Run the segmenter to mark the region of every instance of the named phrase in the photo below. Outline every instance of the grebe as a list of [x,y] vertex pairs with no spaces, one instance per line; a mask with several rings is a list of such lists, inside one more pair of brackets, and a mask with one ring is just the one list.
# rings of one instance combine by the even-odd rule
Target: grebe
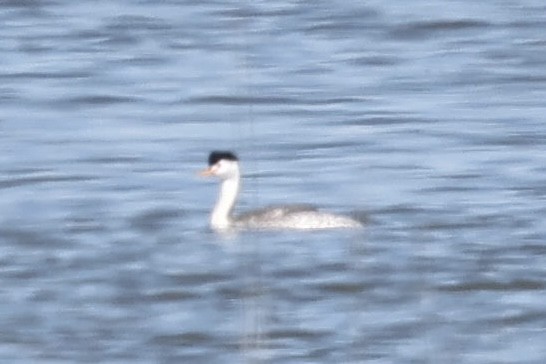
[[201,172],[201,176],[215,176],[222,180],[218,199],[212,211],[210,222],[211,228],[216,230],[233,229],[323,229],[346,228],[359,228],[363,225],[358,221],[345,216],[322,212],[311,206],[305,205],[292,205],[272,207],[268,207],[243,214],[239,216],[232,216],[232,211],[237,199],[240,189],[240,171],[238,157],[230,151],[212,151],[207,159],[209,167]]

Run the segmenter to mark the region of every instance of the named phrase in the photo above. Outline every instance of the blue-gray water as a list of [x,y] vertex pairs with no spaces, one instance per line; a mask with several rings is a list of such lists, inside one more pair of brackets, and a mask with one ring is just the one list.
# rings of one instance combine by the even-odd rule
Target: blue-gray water
[[[227,1],[132,1],[0,0],[0,359],[1,363],[543,363],[546,359],[546,6],[543,1]],[[195,172],[204,166],[209,150],[225,147],[239,152],[246,174],[240,210],[281,202],[315,203],[329,210],[355,214],[368,223],[362,232],[260,233],[219,236],[207,230],[208,211],[216,196],[216,184],[196,178]]]

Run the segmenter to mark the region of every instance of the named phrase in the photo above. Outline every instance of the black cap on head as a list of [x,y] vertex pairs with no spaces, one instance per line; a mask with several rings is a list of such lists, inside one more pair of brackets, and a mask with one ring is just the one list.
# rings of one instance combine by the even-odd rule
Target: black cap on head
[[238,161],[238,159],[236,155],[232,152],[228,151],[213,151],[209,154],[208,161],[209,166],[213,166],[215,164],[219,161],[223,159],[225,160]]

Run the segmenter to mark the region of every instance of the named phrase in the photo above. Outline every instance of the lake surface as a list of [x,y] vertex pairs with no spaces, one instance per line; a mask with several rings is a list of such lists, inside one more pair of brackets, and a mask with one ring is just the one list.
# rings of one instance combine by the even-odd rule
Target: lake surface
[[[543,1],[337,1],[125,1],[9,0],[0,2],[0,362],[14,363],[545,363],[546,353],[546,7]],[[218,235],[208,229],[208,215],[217,193],[217,184],[196,177],[212,149],[234,149],[242,160],[245,176],[239,211],[280,203],[312,203],[330,211],[352,214],[367,223],[363,231],[277,232]]]

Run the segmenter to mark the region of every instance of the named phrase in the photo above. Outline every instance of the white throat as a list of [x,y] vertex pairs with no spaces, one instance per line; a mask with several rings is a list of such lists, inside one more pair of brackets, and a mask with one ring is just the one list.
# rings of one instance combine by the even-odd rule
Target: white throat
[[235,174],[222,181],[219,194],[218,199],[211,215],[211,219],[210,223],[212,228],[217,229],[225,229],[230,227],[232,221],[230,216],[239,193],[240,183],[240,176],[238,170]]

